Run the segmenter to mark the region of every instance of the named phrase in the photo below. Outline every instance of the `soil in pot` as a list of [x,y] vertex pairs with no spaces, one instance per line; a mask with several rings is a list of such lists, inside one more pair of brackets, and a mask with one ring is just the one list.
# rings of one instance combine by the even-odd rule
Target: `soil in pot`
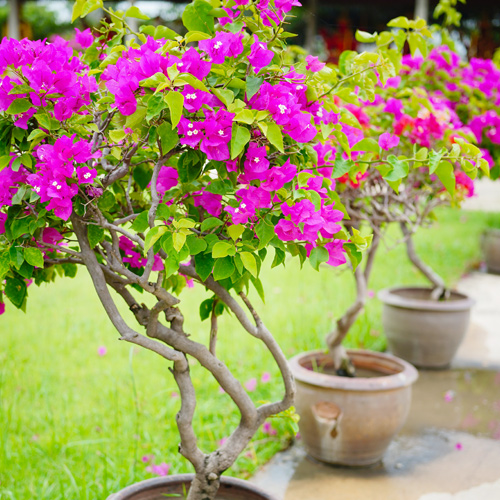
[[408,361],[416,366],[424,368],[446,368],[451,362],[466,334],[470,320],[470,311],[473,304],[473,300],[462,294],[452,291],[448,300],[435,300],[431,298],[432,289],[421,287],[402,287],[382,290],[378,296],[383,303],[382,322],[390,351],[395,355]]
[[[128,487],[121,491],[110,496],[107,500],[164,500],[168,498],[175,500],[185,500],[185,491],[186,493],[193,478],[193,474],[184,474],[164,477],[146,480]],[[276,500],[275,498],[248,482],[236,478],[221,476],[221,484],[216,499],[219,500]]]
[[[333,464],[352,466],[368,466],[380,461],[390,442],[403,425],[409,412],[411,401],[411,386],[418,376],[416,369],[408,363],[390,355],[367,351],[347,351],[357,371],[357,377],[351,378],[328,374],[332,371],[328,356],[324,352],[314,351],[296,356],[290,362],[297,384],[296,408],[301,418],[299,422],[300,432],[307,452],[315,459]],[[313,366],[323,366],[323,371],[314,371]]]

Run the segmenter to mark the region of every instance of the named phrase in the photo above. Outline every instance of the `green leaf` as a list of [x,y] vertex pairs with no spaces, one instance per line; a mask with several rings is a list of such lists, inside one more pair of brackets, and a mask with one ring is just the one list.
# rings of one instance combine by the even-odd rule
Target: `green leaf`
[[251,273],[253,277],[257,278],[258,274],[257,263],[256,265],[256,260],[253,254],[249,252],[240,252],[239,254],[243,263],[244,267]]
[[68,263],[64,264],[62,264],[63,271],[65,276],[70,278],[74,278],[76,276],[78,268],[76,264]]
[[143,14],[138,7],[133,5],[125,12],[125,17],[137,18],[138,19],[146,20],[150,19],[147,15]]
[[232,257],[227,256],[221,259],[217,259],[213,271],[213,276],[216,281],[222,280],[230,277],[234,273],[235,269]]
[[180,252],[186,241],[186,236],[187,235],[182,232],[176,232],[172,234],[173,246],[177,252]]
[[21,308],[24,302],[27,292],[27,288],[25,282],[16,278],[10,278],[6,280],[5,290],[5,294],[16,308]]
[[215,244],[212,249],[212,256],[215,260],[215,258],[221,258],[225,257],[229,255],[234,255],[236,250],[235,249],[234,244],[224,241],[220,241]]
[[432,149],[429,153],[429,173],[432,174],[435,172],[446,150],[442,150],[437,152],[433,150]]
[[24,261],[24,254],[21,248],[22,247],[19,247],[11,246],[9,250],[10,261],[12,265],[18,269],[19,269]]
[[[162,110],[166,108],[166,104],[164,100],[163,95],[159,94],[155,94],[157,95],[152,95],[149,99],[147,103],[147,107],[146,120],[149,121],[153,118],[160,114]],[[110,131],[110,137],[114,138],[113,137]],[[124,136],[126,134],[123,132]],[[117,131],[120,132],[122,131]]]
[[104,229],[101,227],[93,224],[89,224],[87,230],[90,247],[93,248],[98,244],[104,239]]
[[335,160],[334,167],[332,174],[332,178],[335,179],[340,177],[350,172],[350,171],[355,165],[354,161],[347,159],[348,160],[343,159],[341,154],[338,154]]
[[372,138],[367,138],[363,139],[357,143],[352,147],[352,151],[359,151],[372,152],[379,153],[380,151],[380,147],[378,143]]
[[200,231],[205,232],[215,227],[221,226],[224,223],[219,219],[214,217],[210,217],[206,219],[201,223]]
[[8,251],[4,251],[4,252],[0,254],[0,281],[4,281],[3,280],[5,276],[8,272],[10,268],[10,256]]
[[242,224],[235,224],[237,225],[232,225],[227,228],[227,231],[231,238],[235,241],[242,235],[246,227]]
[[323,247],[318,246],[312,249],[309,257],[309,261],[311,265],[315,270],[319,271],[319,265],[324,262],[328,262],[329,256],[328,251]]
[[359,251],[354,243],[344,243],[344,248],[351,262],[353,269],[353,271],[355,271],[357,267],[362,260],[362,253]]
[[210,217],[206,219],[201,223],[200,231],[205,232],[215,227],[219,227],[224,223],[219,219],[214,217]]
[[265,134],[268,139],[280,152],[284,153],[283,140],[283,136],[280,128],[277,124],[273,123],[268,123],[267,130]]
[[142,106],[138,106],[136,110],[133,114],[128,116],[125,123],[125,127],[134,130],[140,125],[144,122],[144,118],[146,117],[147,111],[146,107]]
[[153,173],[151,169],[147,164],[141,163],[134,168],[133,173],[133,178],[138,185],[141,190],[145,190],[151,181]]
[[400,28],[407,29],[410,27],[409,20],[405,17],[400,16],[391,20],[387,23],[387,26],[390,27]]
[[34,115],[42,129],[43,128],[49,130],[58,130],[60,127],[60,122],[51,117],[44,113],[38,113]]
[[252,124],[255,118],[254,114],[251,110],[247,109],[244,109],[235,115],[234,121],[248,124]]
[[202,0],[195,0],[192,3],[187,5],[182,15],[182,20],[184,25],[188,31],[198,31],[211,34],[214,34],[214,16],[210,14],[213,8],[211,4]]
[[447,161],[441,161],[435,171],[435,173],[451,196],[453,196],[455,192],[456,182],[455,176],[453,167],[451,163]]
[[135,219],[131,227],[131,229],[137,232],[142,232],[146,231],[149,226],[148,219],[148,215],[149,215],[147,210],[146,210],[142,212],[135,218]]
[[356,30],[355,37],[358,42],[365,43],[373,43],[376,41],[377,37],[377,33],[372,34],[364,31],[358,30]]
[[228,106],[234,101],[235,96],[233,92],[231,90],[227,89],[213,89],[212,91],[222,102]]
[[246,95],[247,99],[250,99],[257,93],[261,86],[263,82],[263,78],[261,77],[255,77],[249,76],[246,80]]
[[165,100],[169,108],[171,115],[172,128],[176,128],[181,118],[184,105],[184,96],[179,92],[170,91],[165,96]]
[[194,256],[195,264],[195,268],[197,273],[200,277],[202,281],[206,281],[206,280],[210,275],[214,266],[215,260],[208,254],[203,254],[201,253]]
[[234,123],[232,128],[231,151],[231,159],[235,158],[241,153],[248,142],[250,141],[251,135],[248,129],[244,127],[238,125]]
[[209,318],[212,311],[214,300],[214,298],[210,298],[205,300],[200,304],[199,310],[200,318],[203,321]]
[[106,212],[112,209],[116,203],[116,201],[115,197],[111,191],[106,191],[103,195],[99,197],[98,202],[98,207],[104,212]]
[[10,104],[10,105],[5,112],[8,114],[12,114],[15,115],[23,113],[27,111],[32,107],[33,107],[32,103],[26,98],[20,98],[22,99],[17,99]]
[[179,138],[176,129],[173,129],[170,123],[164,121],[157,129],[158,135],[160,139],[162,147],[162,153],[165,154],[167,153],[177,146],[179,142]]
[[190,255],[196,255],[206,250],[207,246],[207,242],[203,239],[198,237],[195,235],[188,235],[186,240],[189,250]]
[[156,226],[151,228],[146,235],[145,240],[145,246],[144,251],[147,252],[168,230],[166,226]]
[[37,144],[44,138],[47,136],[47,133],[42,130],[38,129],[34,129],[29,135],[27,139],[28,141],[32,141],[32,143]]
[[262,301],[265,303],[265,298],[264,289],[260,279],[252,277],[251,275],[251,281],[258,293]]
[[28,247],[24,249],[24,257],[26,262],[31,265],[40,268],[44,268],[44,260],[42,251],[40,249],[33,247]]
[[274,238],[275,234],[274,226],[265,219],[257,224],[254,228],[256,234],[259,240],[259,244],[257,249],[259,250],[263,248]]
[[408,175],[409,170],[409,166],[408,162],[399,160],[395,155],[389,155],[387,160],[392,168],[390,172],[387,175],[383,176],[385,180],[392,182],[398,181],[404,178]]
[[24,218],[14,220],[11,227],[12,235],[12,239],[16,239],[25,234],[29,234],[29,225],[32,219],[29,217],[22,217]]

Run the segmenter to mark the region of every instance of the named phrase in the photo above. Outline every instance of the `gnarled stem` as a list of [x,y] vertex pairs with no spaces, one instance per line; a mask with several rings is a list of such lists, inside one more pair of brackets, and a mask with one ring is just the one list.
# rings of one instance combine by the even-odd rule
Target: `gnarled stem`
[[354,274],[356,286],[356,297],[354,302],[341,317],[337,320],[335,329],[327,336],[326,341],[330,356],[333,362],[333,368],[337,371],[342,369],[349,375],[354,375],[354,368],[350,362],[342,343],[357,318],[365,306],[367,298],[367,288],[373,265],[374,260],[380,241],[380,230],[374,231],[373,239],[368,252],[367,260],[363,271],[359,265],[355,270]]
[[419,271],[434,285],[434,289],[431,295],[432,300],[437,300],[446,296],[446,286],[443,279],[429,266],[420,259],[416,252],[412,236],[413,234],[405,223],[400,223],[402,233],[405,239],[407,254],[410,260]]

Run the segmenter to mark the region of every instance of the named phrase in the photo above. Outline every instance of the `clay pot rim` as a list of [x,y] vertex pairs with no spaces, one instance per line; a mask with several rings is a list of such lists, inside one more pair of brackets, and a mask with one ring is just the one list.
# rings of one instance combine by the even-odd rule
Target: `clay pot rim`
[[[149,479],[133,484],[108,497],[108,500],[128,500],[131,494],[132,495],[146,492],[151,489],[156,489],[160,487],[178,483],[191,483],[195,475],[190,473],[188,474],[180,474]],[[257,486],[247,481],[229,476],[221,475],[221,484],[237,488],[241,491],[259,495],[265,500],[276,500],[274,497]]]
[[430,292],[433,288],[422,286],[403,286],[399,287],[393,287],[380,290],[377,295],[380,301],[388,305],[396,307],[426,311],[446,312],[451,311],[464,311],[469,309],[475,304],[474,300],[466,295],[456,291],[451,291],[452,296],[458,297],[454,300],[442,301],[419,299],[404,297],[396,293],[402,291],[414,291],[425,290]]
[[293,357],[289,362],[292,372],[296,380],[315,386],[331,389],[338,389],[351,391],[368,392],[377,392],[386,391],[403,388],[412,385],[418,378],[418,371],[414,366],[400,358],[390,354],[366,350],[347,350],[347,352],[356,365],[356,358],[368,361],[383,363],[388,363],[401,369],[398,373],[381,375],[380,377],[373,377],[369,378],[361,377],[356,377],[352,378],[315,372],[304,367],[301,362],[321,355],[325,356],[325,351],[321,350],[316,350],[301,353]]

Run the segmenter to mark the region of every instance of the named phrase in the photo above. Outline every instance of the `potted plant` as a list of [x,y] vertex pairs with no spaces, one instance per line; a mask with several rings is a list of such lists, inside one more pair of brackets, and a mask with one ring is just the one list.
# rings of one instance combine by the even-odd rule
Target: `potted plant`
[[[372,54],[361,54],[340,74],[327,68],[314,57],[295,67],[283,63],[285,17],[293,3],[238,4],[218,9],[201,0],[196,0],[184,9],[185,36],[163,27],[145,26],[135,33],[124,19],[145,17],[134,5],[126,13],[105,8],[101,0],[75,1],[74,20],[100,8],[108,15],[99,28],[78,34],[77,41],[85,50],[77,53],[60,38],[50,44],[40,41],[2,39],[0,46],[0,281],[3,292],[0,313],[4,312],[3,294],[15,307],[26,310],[29,284],[51,283],[59,276],[74,277],[79,267],[87,268],[98,296],[120,339],[158,354],[165,359],[179,388],[181,407],[175,419],[180,437],[179,452],[194,466],[194,476],[178,478],[173,486],[163,479],[151,480],[116,493],[114,499],[162,498],[186,488],[188,500],[214,499],[222,483],[224,491],[244,488],[241,498],[267,498],[263,493],[222,477],[267,417],[283,412],[291,418],[295,385],[288,362],[246,293],[251,286],[263,294],[259,273],[269,251],[274,250],[274,266],[284,263],[287,254],[309,261],[316,270],[323,261],[335,266],[345,261],[343,242],[337,235],[344,214],[334,206],[338,199],[331,178],[315,171],[316,150],[312,147],[335,133],[350,154],[340,125],[352,119],[329,98],[338,91],[351,92],[357,87],[370,94],[374,80],[365,77],[373,62]],[[235,315],[245,333],[259,340],[272,355],[283,377],[283,397],[278,401],[255,405],[241,384],[217,354],[218,317],[225,312]],[[197,397],[190,375],[190,364],[194,359],[214,377],[242,414],[239,425],[218,449],[208,454],[199,449],[192,423]],[[208,343],[190,336],[184,327],[184,314],[177,296],[190,278],[214,294],[200,305],[201,318],[210,318],[210,337]],[[384,45],[380,57],[381,79],[395,74],[396,55]],[[116,301],[123,301],[132,312],[135,324],[121,314]],[[367,245],[367,239],[359,237],[348,246],[352,254]],[[339,153],[335,168],[343,169],[347,163]]]
[[[379,461],[395,433],[401,428],[409,411],[410,388],[417,376],[415,369],[400,359],[380,353],[364,351],[345,351],[342,342],[366,302],[368,282],[381,236],[390,223],[400,223],[411,261],[439,287],[431,307],[436,307],[437,300],[445,294],[443,284],[429,268],[419,260],[414,250],[411,235],[416,228],[427,222],[436,206],[459,202],[469,190],[471,182],[468,175],[474,175],[477,167],[458,154],[474,157],[482,168],[487,168],[478,149],[466,142],[467,134],[457,116],[442,112],[446,105],[433,97],[424,89],[404,75],[377,87],[371,103],[363,102],[363,107],[352,104],[345,105],[358,121],[357,128],[348,123],[343,127],[354,155],[351,164],[344,170],[333,168],[333,176],[338,183],[337,191],[349,218],[344,224],[350,229],[346,237],[354,243],[361,234],[362,225],[368,226],[373,236],[364,267],[359,265],[361,256],[355,252],[351,253],[357,292],[355,302],[336,322],[335,329],[327,338],[328,354],[319,351],[299,354],[291,362],[298,385],[297,410],[301,418],[299,424],[307,451],[317,459],[347,465],[367,465]],[[321,147],[320,167],[327,168],[332,163],[324,153],[333,151],[329,158],[335,157],[336,141]],[[421,21],[398,19],[389,24],[403,29],[424,27]],[[395,349],[393,354],[413,362],[406,352]],[[388,415],[383,409],[390,405],[395,410]],[[407,324],[404,319],[398,326],[402,330]],[[466,308],[470,308],[471,300],[464,299]],[[460,336],[455,332],[454,349]],[[425,365],[429,359],[416,360]],[[420,309],[426,304],[420,299]],[[462,313],[458,321],[465,319]],[[387,332],[391,347],[391,335]],[[357,35],[364,40],[365,34]]]

